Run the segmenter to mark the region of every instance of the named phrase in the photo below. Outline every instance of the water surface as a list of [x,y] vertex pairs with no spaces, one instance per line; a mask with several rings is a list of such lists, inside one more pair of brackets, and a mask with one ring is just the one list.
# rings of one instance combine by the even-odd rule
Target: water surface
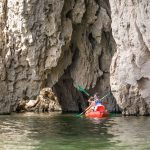
[[96,119],[79,118],[72,114],[61,114],[57,113],[47,114],[40,114],[27,113],[23,114],[14,114],[10,115],[0,116],[0,150],[150,150],[150,117],[112,117],[108,119],[94,120]]

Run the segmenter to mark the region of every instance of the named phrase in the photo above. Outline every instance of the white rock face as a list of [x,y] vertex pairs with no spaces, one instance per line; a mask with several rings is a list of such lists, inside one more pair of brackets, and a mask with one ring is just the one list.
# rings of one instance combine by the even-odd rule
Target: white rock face
[[[27,96],[30,99],[35,99],[42,88],[49,87],[54,89],[59,97],[62,108],[66,111],[74,111],[78,110],[78,99],[82,99],[82,108],[84,104],[83,97],[75,88],[74,85],[81,85],[90,90],[92,95],[96,90],[102,96],[110,89],[109,80],[109,70],[111,59],[115,49],[114,41],[111,32],[111,25],[110,10],[108,1],[104,0],[95,1],[93,0],[88,1],[82,0],[0,0],[0,26],[1,24],[0,33],[0,113],[8,113],[15,110],[19,100]],[[114,111],[116,110],[115,105],[112,105]]]
[[117,51],[113,57],[111,65],[111,75],[110,79],[111,85],[111,89],[116,91],[113,93],[116,99],[124,114],[129,115],[133,115],[138,114],[143,115],[150,114],[150,56],[150,5],[149,0],[143,0],[139,1],[135,0],[134,1],[130,0],[125,1],[115,0],[110,0],[111,9],[112,27],[113,36],[116,42],[117,46]]
[[[15,109],[16,103],[19,99],[25,95],[34,98],[38,95],[40,89],[45,86],[43,83],[47,78],[48,72],[50,72],[51,77],[49,82],[51,82],[51,86],[56,83],[66,68],[71,62],[72,55],[68,51],[68,60],[61,64],[61,63],[65,57],[63,48],[62,47],[69,44],[72,33],[72,25],[69,20],[61,20],[62,11],[64,4],[64,0],[38,0],[30,0],[26,1],[22,0],[4,0],[0,2],[0,22],[1,26],[0,33],[1,36],[0,41],[0,80],[1,78],[0,86],[3,90],[0,91],[0,113],[13,111]],[[69,28],[65,31],[62,27],[64,23]],[[56,67],[60,71],[53,71]],[[64,58],[60,57],[64,54]],[[68,48],[66,52],[70,49]],[[2,101],[4,99],[5,103]],[[68,39],[68,41],[64,39]]]

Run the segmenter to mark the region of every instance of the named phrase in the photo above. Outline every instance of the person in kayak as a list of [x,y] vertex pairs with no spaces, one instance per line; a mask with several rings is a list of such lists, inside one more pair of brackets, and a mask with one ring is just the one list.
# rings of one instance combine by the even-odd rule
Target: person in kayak
[[93,111],[97,111],[99,106],[103,107],[105,110],[105,106],[104,106],[102,101],[99,97],[97,93],[96,94],[95,92],[94,97],[90,97],[88,101],[90,105],[86,110],[86,113],[93,112]]
[[87,113],[91,112],[96,111],[97,107],[100,105],[101,101],[99,101],[99,98],[97,94],[98,93],[94,94],[94,97],[91,96],[88,101],[89,103],[89,107],[85,110],[86,112]]
[[95,104],[94,111],[96,111],[98,107],[102,105],[102,101],[99,97],[97,93],[95,95],[94,93],[94,98]]
[[94,111],[95,105],[94,97],[92,95],[88,100],[89,106],[90,107],[86,108],[85,112],[87,113],[92,112]]

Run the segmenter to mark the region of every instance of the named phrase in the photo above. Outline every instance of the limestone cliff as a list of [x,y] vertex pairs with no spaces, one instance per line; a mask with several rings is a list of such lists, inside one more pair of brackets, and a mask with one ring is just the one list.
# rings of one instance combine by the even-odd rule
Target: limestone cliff
[[[75,85],[81,85],[88,89],[89,89],[92,94],[96,89],[102,97],[110,88],[109,83],[109,69],[111,61],[115,48],[114,41],[111,32],[111,24],[110,9],[108,0],[39,0],[1,0],[0,3],[0,66],[0,113],[8,113],[15,110],[18,102],[22,98],[27,97],[30,99],[36,99],[37,96],[42,88],[48,87],[53,88],[58,97],[63,110],[68,111],[75,111],[79,109],[79,103],[83,109],[86,102],[81,93],[75,89]],[[114,106],[109,108],[115,111],[117,107]],[[114,99],[110,99],[111,103],[115,103]]]
[[148,0],[138,2],[137,0],[132,1],[100,0],[0,0],[0,89],[0,113],[8,113],[16,110],[17,103],[23,98],[36,99],[42,89],[46,87],[52,88],[55,93],[58,97],[59,103],[64,111],[76,111],[86,106],[86,99],[80,92],[76,90],[75,86],[80,85],[86,88],[92,94],[96,91],[102,96],[110,90],[110,64],[111,66],[111,89],[117,91],[113,93],[117,101],[112,97],[108,99],[109,102],[108,109],[112,111],[117,111],[122,110],[126,114],[149,114],[149,108],[149,64],[149,14],[148,9],[149,5]]
[[138,114],[142,115],[146,115],[150,114],[150,11],[149,13],[150,4],[148,0],[127,0],[129,1],[123,0],[124,1],[116,0],[110,0],[111,8],[112,24],[112,28],[113,36],[116,42],[117,46],[117,52],[114,54],[111,66],[111,89],[117,91],[113,93],[118,103],[122,110],[123,114],[130,115],[134,115]]

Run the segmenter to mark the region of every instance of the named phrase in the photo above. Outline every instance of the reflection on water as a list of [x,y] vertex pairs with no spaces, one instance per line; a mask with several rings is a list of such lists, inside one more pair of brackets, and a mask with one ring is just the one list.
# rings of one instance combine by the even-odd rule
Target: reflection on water
[[113,134],[114,137],[110,140],[113,142],[117,142],[118,141],[117,145],[118,147],[122,147],[127,150],[128,150],[130,146],[130,149],[135,150],[149,150],[150,148],[150,118],[148,117],[121,117],[117,118],[114,118],[110,120],[112,121],[108,123],[111,124],[115,124],[110,127],[112,128],[109,128],[108,133]]
[[51,114],[37,114],[27,113],[25,114],[16,114],[5,116],[0,116],[0,132],[1,136],[0,141],[0,150],[53,150],[100,150],[98,149],[107,150],[121,150],[119,149],[128,150],[145,150],[150,148],[150,143],[149,145],[150,137],[150,117],[114,117],[107,119],[95,119],[79,118],[74,115],[64,115],[55,113]]

